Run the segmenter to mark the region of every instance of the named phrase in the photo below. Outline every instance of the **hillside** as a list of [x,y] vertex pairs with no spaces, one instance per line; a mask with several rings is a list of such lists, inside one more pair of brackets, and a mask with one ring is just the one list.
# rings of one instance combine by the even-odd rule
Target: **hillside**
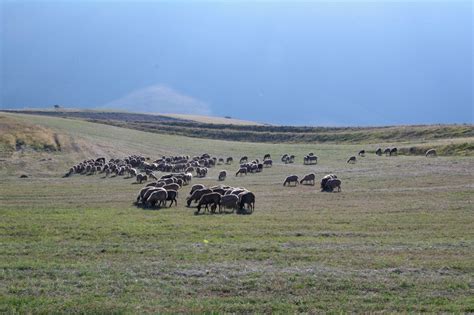
[[80,111],[30,111],[11,111],[11,113],[18,113],[47,116],[79,119],[97,123],[161,134],[176,135],[196,138],[265,143],[309,143],[318,144],[327,143],[338,144],[400,143],[401,154],[423,154],[428,148],[436,148],[441,155],[474,155],[474,125],[428,125],[406,126],[368,127],[307,127],[256,125],[245,125],[245,121],[238,124],[220,124],[221,120],[211,117],[198,117],[202,122],[191,121],[183,119],[195,117],[183,115],[167,116],[116,112]]

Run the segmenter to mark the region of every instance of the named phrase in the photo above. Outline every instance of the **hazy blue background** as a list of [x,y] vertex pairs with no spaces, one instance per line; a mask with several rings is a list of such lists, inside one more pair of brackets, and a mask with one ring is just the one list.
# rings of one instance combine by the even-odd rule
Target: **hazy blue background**
[[132,111],[198,113],[240,118],[279,124],[316,125],[369,125],[464,122],[473,123],[473,5],[471,1],[388,1],[304,2],[262,1],[256,3],[237,1],[231,3],[187,1],[170,2],[62,1],[1,1],[0,50],[1,55],[0,108],[49,107],[55,104],[85,108],[118,108]]

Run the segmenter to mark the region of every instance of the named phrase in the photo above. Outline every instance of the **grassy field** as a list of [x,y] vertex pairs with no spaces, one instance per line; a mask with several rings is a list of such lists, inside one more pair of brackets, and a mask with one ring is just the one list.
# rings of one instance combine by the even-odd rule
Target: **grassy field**
[[[278,144],[222,141],[151,133],[75,120],[27,115],[1,114],[18,123],[35,124],[55,133],[61,143],[61,151],[22,150],[0,159],[0,312],[40,313],[63,312],[175,313],[180,312],[288,313],[303,312],[474,312],[474,158],[467,156],[428,158],[417,156],[380,157],[370,154],[353,165],[346,164],[347,158],[362,149],[371,150],[379,146],[443,145],[462,142],[466,139],[416,140],[401,143],[331,144]],[[117,157],[137,153],[154,158],[166,154],[199,154],[205,152],[220,157],[247,155],[257,159],[270,152],[277,164],[262,173],[240,177],[229,176],[225,184],[245,187],[256,193],[256,211],[251,215],[193,215],[194,209],[185,207],[185,199],[190,187],[181,189],[177,207],[155,210],[138,209],[132,203],[141,185],[122,177],[104,179],[101,175],[61,177],[72,163],[96,156]],[[303,175],[312,171],[319,177],[335,172],[342,181],[342,193],[321,193],[316,186],[282,187],[284,177],[291,174]],[[193,179],[193,183],[216,184],[219,169],[236,170],[236,164],[211,169],[208,178]],[[296,154],[298,162],[290,166],[279,163],[277,158],[284,153]],[[315,152],[320,161],[318,165],[304,166],[301,159],[309,152]],[[27,173],[28,179],[17,178]]]

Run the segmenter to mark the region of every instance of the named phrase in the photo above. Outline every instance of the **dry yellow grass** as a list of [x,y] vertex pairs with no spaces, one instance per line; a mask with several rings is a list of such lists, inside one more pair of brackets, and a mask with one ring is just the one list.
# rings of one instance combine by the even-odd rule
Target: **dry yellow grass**
[[264,124],[252,121],[241,120],[230,118],[221,117],[205,116],[198,115],[178,114],[159,114],[167,117],[175,118],[209,124],[221,124],[244,125],[262,125]]
[[10,116],[9,117],[0,114],[0,146],[3,152],[12,153],[16,150],[28,148],[36,150],[46,150],[55,151],[60,150],[60,146],[57,135],[50,129],[45,127],[18,120]]

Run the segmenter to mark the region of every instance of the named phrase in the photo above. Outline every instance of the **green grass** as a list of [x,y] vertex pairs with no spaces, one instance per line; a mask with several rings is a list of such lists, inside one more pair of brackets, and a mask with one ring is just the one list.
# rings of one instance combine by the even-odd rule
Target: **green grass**
[[[118,312],[142,313],[213,312],[249,313],[380,312],[473,312],[474,239],[473,198],[473,158],[457,156],[429,159],[418,156],[381,157],[371,154],[352,165],[345,164],[346,158],[361,149],[361,145],[311,144],[266,144],[199,139],[149,133],[74,120],[16,115],[15,118],[49,128],[65,139],[62,151],[53,153],[35,152],[17,153],[0,164],[0,312],[40,313],[63,312],[101,313]],[[237,158],[243,154],[260,158],[269,151],[275,159],[282,153],[296,153],[298,163],[289,166],[279,163],[260,174],[239,177],[229,176],[225,184],[246,187],[257,194],[256,209],[253,215],[193,215],[193,209],[184,207],[184,198],[191,187],[182,188],[177,207],[158,210],[144,210],[131,205],[141,185],[132,184],[133,180],[121,178],[102,179],[100,175],[60,178],[67,166],[86,157],[115,156],[136,153],[157,157],[163,154],[196,154],[205,152]],[[282,183],[285,176],[293,173],[301,175],[315,171],[318,178],[328,173],[336,173],[343,181],[341,193],[320,193],[316,187],[283,188]],[[219,169],[236,170],[236,164],[211,169],[209,177],[201,180],[193,179],[193,183],[215,184]],[[321,161],[317,166],[302,166],[302,156],[310,151],[314,151]],[[395,143],[374,143],[365,147],[389,146]],[[23,172],[31,176],[27,179],[18,179]]]

